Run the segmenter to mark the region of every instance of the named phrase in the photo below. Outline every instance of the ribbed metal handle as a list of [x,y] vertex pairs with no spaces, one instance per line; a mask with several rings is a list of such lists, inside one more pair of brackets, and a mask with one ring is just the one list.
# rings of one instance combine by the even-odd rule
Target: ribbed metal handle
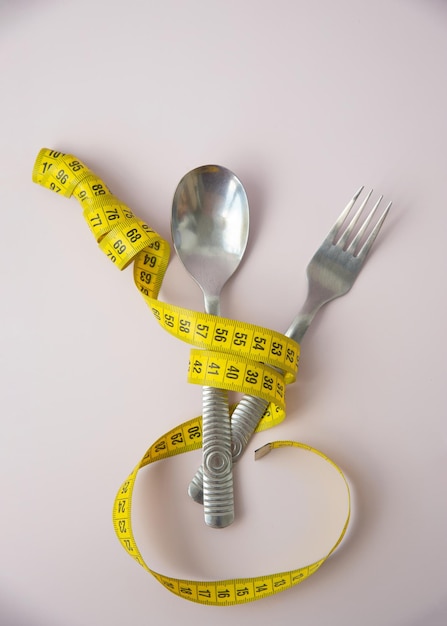
[[[245,449],[264,412],[268,406],[268,402],[263,399],[257,397],[246,395],[241,399],[233,413],[231,420],[231,439],[232,461],[236,462]],[[204,471],[202,465],[196,473],[189,486],[188,493],[197,503],[204,503]],[[203,427],[205,437],[205,426],[204,429]],[[205,441],[203,446],[205,449]]]
[[232,446],[233,462],[237,461],[245,449],[259,422],[269,404],[266,400],[253,396],[245,395],[237,405],[233,413],[231,420]]
[[[260,398],[248,395],[244,395],[231,416],[232,458],[233,463],[237,461],[244,451],[261,418],[268,406],[268,402]],[[299,343],[305,334],[314,316],[321,306],[321,302],[313,303],[312,299],[308,296],[301,311],[294,319],[285,334]],[[199,503],[203,503],[203,468],[199,468],[194,477],[190,483],[188,491],[192,499]]]
[[228,406],[228,398],[225,390],[204,386],[203,391],[203,440],[202,447],[203,457],[202,461],[203,475],[203,494],[204,516],[206,524],[215,528],[222,528],[231,524],[234,519],[234,503],[232,461],[231,430]]

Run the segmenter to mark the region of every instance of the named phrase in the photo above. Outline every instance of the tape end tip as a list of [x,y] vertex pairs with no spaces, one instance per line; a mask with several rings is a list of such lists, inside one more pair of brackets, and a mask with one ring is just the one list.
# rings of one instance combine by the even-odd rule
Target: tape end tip
[[258,460],[266,455],[270,452],[272,448],[270,443],[268,443],[263,446],[257,449],[254,454],[255,456],[255,460]]

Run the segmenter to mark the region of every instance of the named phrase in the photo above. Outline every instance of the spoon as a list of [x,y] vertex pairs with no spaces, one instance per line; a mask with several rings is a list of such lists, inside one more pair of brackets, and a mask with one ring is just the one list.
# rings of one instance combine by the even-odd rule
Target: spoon
[[[173,200],[171,230],[175,249],[184,266],[202,290],[206,313],[220,316],[220,295],[222,288],[240,264],[247,244],[249,225],[249,210],[247,196],[240,180],[229,169],[214,165],[205,165],[186,173],[178,185]],[[231,431],[228,404],[228,395],[225,390],[204,386],[203,391],[202,439],[203,497],[205,524],[215,528],[222,528],[232,523],[234,519]]]

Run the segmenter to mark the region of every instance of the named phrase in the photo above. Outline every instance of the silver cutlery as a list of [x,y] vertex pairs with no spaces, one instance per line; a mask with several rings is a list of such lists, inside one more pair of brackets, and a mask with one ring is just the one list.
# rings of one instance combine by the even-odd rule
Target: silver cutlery
[[[367,195],[356,212],[351,217],[351,212],[363,190],[362,186],[350,201],[307,266],[308,288],[308,295],[301,309],[287,330],[285,335],[300,343],[316,314],[324,304],[347,293],[354,283],[393,203],[389,203],[373,225],[374,219],[383,197],[381,196],[369,212],[366,207],[371,196],[372,189]],[[233,463],[238,460],[248,443],[268,405],[266,401],[257,397],[245,395],[238,404],[231,417],[231,428]],[[203,503],[203,471],[200,467],[189,486],[188,492],[196,502]],[[360,227],[355,233],[355,227],[361,223]]]

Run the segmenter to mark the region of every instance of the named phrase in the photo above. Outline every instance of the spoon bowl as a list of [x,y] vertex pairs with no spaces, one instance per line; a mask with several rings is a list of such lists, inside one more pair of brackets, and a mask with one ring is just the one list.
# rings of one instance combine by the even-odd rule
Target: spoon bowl
[[184,266],[203,291],[205,302],[205,309],[209,314],[219,315],[219,298],[222,288],[239,266],[247,245],[249,226],[248,199],[241,182],[231,171],[221,166],[207,165],[192,170],[182,178],[175,192],[173,203],[171,229],[175,249]]

